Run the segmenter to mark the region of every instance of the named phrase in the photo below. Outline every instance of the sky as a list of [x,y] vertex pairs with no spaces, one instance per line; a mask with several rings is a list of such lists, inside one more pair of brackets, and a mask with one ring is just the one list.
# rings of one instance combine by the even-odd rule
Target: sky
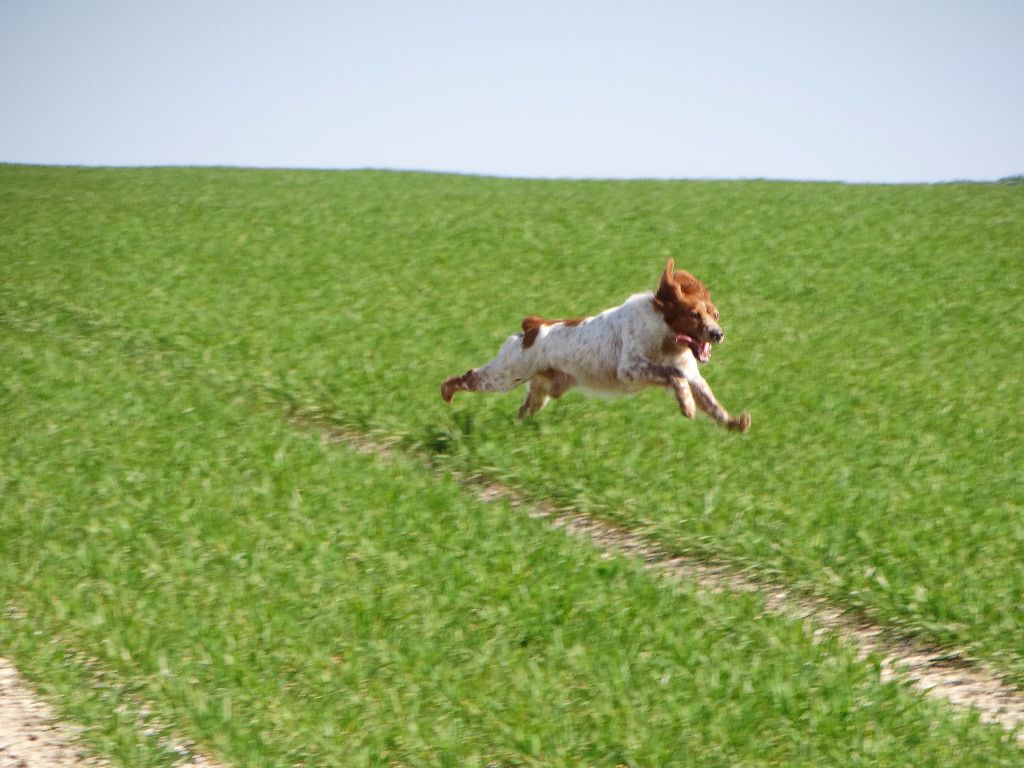
[[0,162],[115,166],[188,165],[410,169],[522,177],[625,178],[763,178],[890,182],[990,180],[1024,173],[1024,2],[1020,0],[929,0],[657,1],[408,0],[318,1],[0,0]]

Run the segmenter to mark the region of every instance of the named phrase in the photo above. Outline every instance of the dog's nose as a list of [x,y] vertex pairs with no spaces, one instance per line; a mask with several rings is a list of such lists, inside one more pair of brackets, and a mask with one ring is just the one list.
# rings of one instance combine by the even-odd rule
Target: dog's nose
[[710,336],[712,341],[717,343],[721,342],[724,338],[724,332],[720,329],[716,328],[710,330]]

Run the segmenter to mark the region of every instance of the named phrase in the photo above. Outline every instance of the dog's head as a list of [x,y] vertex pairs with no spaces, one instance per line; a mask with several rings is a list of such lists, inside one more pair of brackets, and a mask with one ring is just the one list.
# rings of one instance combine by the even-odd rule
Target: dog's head
[[680,349],[689,347],[698,361],[707,362],[710,357],[712,343],[720,343],[725,335],[718,322],[719,312],[712,302],[708,291],[701,281],[688,272],[674,269],[674,260],[670,258],[661,277],[653,302],[655,308],[662,316],[668,327],[666,343]]

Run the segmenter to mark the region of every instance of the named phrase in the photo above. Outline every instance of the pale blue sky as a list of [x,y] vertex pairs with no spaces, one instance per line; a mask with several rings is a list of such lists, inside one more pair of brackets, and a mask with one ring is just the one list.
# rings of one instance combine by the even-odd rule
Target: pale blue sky
[[718,2],[448,1],[289,2],[0,0],[0,161],[56,164],[245,166],[420,169],[519,176],[732,178],[757,177],[891,182],[997,178],[1024,173],[1024,0]]

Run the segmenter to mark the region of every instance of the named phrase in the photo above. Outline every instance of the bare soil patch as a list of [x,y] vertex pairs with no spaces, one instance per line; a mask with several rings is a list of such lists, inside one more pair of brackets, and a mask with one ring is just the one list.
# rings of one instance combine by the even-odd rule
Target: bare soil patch
[[[28,684],[9,660],[0,656],[0,768],[96,768],[109,765],[108,762],[90,754],[80,740],[81,729],[58,719],[49,706]],[[167,750],[177,755],[176,765],[198,768],[223,768],[223,764],[198,751],[192,742],[182,738],[165,726],[153,720],[140,720],[139,728],[150,734],[158,734],[157,739]],[[148,707],[142,705],[139,712],[148,711]]]
[[11,662],[0,656],[0,768],[74,768],[105,765],[100,761],[89,756],[77,740],[79,730],[57,720],[50,709],[25,682]]

